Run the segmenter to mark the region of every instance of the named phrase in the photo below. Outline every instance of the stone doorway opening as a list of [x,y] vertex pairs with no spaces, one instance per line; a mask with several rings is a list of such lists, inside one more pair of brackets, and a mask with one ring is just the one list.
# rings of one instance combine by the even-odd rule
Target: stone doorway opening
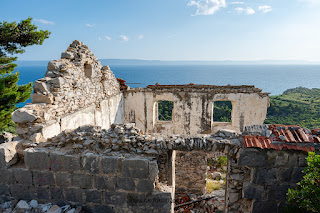
[[175,212],[179,213],[192,212],[196,213],[201,212],[223,212],[225,205],[226,184],[227,170],[227,157],[224,153],[218,152],[214,152],[210,153],[201,151],[184,152],[186,151],[176,151],[175,168]]

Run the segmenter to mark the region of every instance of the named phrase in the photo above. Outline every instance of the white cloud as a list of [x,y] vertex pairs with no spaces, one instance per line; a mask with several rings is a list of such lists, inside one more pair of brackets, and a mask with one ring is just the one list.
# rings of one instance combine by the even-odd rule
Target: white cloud
[[190,0],[188,4],[188,6],[196,6],[197,9],[194,15],[194,16],[199,15],[212,15],[222,7],[226,7],[226,1],[224,0]]
[[262,11],[264,13],[268,13],[272,11],[272,7],[267,5],[262,5],[258,7],[258,10]]
[[142,34],[138,36],[138,39],[143,39],[144,38],[144,34],[143,36]]
[[49,21],[44,19],[34,19],[34,21],[38,22],[45,25],[53,25],[56,24],[52,21]]
[[101,37],[97,37],[99,38],[97,39],[101,41],[103,39]]
[[96,25],[94,24],[85,24],[85,26],[90,28]]
[[106,40],[111,40],[111,37],[107,36],[105,36]]
[[237,13],[242,13],[244,10],[244,8],[240,7],[238,7],[234,9]]
[[237,5],[240,4],[244,4],[244,2],[230,2],[229,4]]
[[238,14],[240,14],[244,13],[248,15],[250,15],[255,14],[255,10],[250,7],[245,8],[239,7],[238,7],[234,9]]
[[255,10],[250,7],[249,6],[246,10],[246,14],[250,15],[255,14]]
[[129,38],[125,35],[120,35],[120,39],[125,42],[129,41]]

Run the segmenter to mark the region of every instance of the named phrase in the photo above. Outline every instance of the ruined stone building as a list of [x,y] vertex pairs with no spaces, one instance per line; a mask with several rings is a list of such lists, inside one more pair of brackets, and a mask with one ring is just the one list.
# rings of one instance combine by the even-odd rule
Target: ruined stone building
[[[173,85],[151,85],[144,88],[128,88],[123,81],[116,78],[108,66],[102,66],[87,46],[75,40],[62,55],[60,59],[49,62],[45,76],[35,82],[31,104],[17,110],[13,114],[13,119],[18,125],[16,130],[20,140],[0,145],[0,195],[23,199],[36,199],[61,203],[74,203],[82,205],[87,212],[174,212],[174,196],[176,192],[202,193],[205,187],[206,156],[215,153],[222,153],[228,156],[225,201],[222,205],[225,212],[279,212],[285,202],[287,189],[294,186],[302,177],[301,171],[306,165],[305,157],[308,151],[319,151],[318,131],[311,132],[298,126],[263,125],[269,103],[268,94],[253,86]],[[214,121],[215,102],[228,101],[232,104],[231,121],[226,122]],[[162,101],[173,102],[170,120],[159,119],[158,105]]]

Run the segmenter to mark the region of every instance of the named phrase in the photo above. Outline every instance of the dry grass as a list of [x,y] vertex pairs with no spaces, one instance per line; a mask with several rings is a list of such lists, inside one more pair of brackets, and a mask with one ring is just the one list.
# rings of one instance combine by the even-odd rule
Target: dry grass
[[222,184],[217,181],[209,180],[207,180],[206,186],[206,190],[209,194],[210,193],[213,191],[221,189],[225,187],[225,184],[224,183]]

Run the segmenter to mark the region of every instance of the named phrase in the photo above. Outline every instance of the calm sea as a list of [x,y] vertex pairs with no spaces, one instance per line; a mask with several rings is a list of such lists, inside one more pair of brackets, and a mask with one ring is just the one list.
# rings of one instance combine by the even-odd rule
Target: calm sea
[[[273,95],[277,95],[288,89],[300,86],[310,88],[320,88],[320,65],[185,65],[129,65],[118,65],[114,66],[110,66],[116,77],[126,80],[129,86],[134,87],[144,87],[148,85],[157,83],[164,84],[187,84],[191,83],[198,84],[225,85],[254,85],[265,92],[269,92]],[[20,73],[20,77],[19,84],[24,84],[29,82],[33,82],[38,79],[44,77],[46,70],[46,66],[22,66],[17,67]],[[19,103],[19,107],[23,106],[25,103]],[[31,102],[29,99],[26,103]]]

